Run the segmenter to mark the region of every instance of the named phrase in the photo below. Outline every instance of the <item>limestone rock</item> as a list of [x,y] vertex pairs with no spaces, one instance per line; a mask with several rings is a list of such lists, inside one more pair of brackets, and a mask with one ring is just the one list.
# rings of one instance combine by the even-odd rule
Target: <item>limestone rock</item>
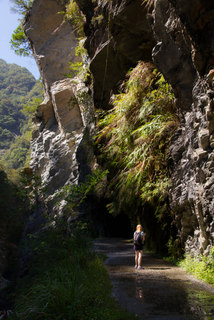
[[[35,126],[32,136],[32,145],[31,166],[35,174],[41,177],[42,185],[46,187],[47,195],[45,202],[50,214],[53,210],[55,195],[60,188],[67,184],[77,184],[80,178],[87,175],[90,171],[94,163],[95,159],[92,153],[92,133],[94,129],[94,117],[93,102],[88,89],[80,79],[71,79],[66,76],[69,69],[69,64],[78,60],[75,54],[75,48],[78,44],[78,40],[71,23],[65,20],[62,12],[65,11],[65,1],[49,0],[45,1],[41,0],[35,0],[30,11],[25,19],[24,28],[26,34],[31,44],[34,56],[40,71],[44,86],[44,94],[45,98],[42,104],[38,108],[34,118]],[[84,155],[80,156],[81,151]]]
[[[32,146],[31,165],[35,173],[41,175],[41,179],[44,186],[46,186],[46,192],[48,196],[47,203],[49,210],[52,210],[54,195],[59,188],[69,183],[74,184],[78,183],[81,167],[81,165],[85,166],[85,164],[81,164],[77,157],[77,153],[85,138],[86,129],[89,133],[88,144],[90,139],[90,131],[93,130],[93,104],[90,97],[87,94],[88,89],[82,84],[69,79],[64,79],[53,84],[50,90],[51,101],[46,102],[47,108],[52,103],[54,112],[54,120],[51,125],[44,125],[44,117],[42,117],[43,128],[41,131],[39,123],[37,128],[33,134]],[[94,158],[89,153],[83,159],[89,166],[93,164]],[[83,100],[83,95],[87,100],[87,104]],[[46,109],[44,102],[41,108]]]
[[72,80],[66,79],[61,81],[55,82],[51,89],[52,100],[56,118],[59,126],[60,131],[64,132],[64,133],[68,132],[72,133],[73,132],[77,132],[82,129],[83,125],[81,111],[79,107],[78,102],[76,98],[72,89]]
[[192,99],[192,95],[193,83],[196,77],[196,72],[193,65],[191,57],[191,39],[185,27],[181,21],[174,8],[170,6],[168,0],[160,0],[155,2],[155,9],[153,13],[154,21],[153,29],[157,43],[153,49],[152,55],[155,63],[167,79],[171,84],[180,103],[178,107],[188,110],[191,105]]
[[78,41],[73,31],[70,23],[65,21],[63,14],[59,13],[65,10],[65,5],[63,1],[49,0],[44,1],[40,0],[35,0],[33,3],[32,8],[25,20],[24,26],[25,32],[31,44],[35,59],[37,63],[45,89],[45,94],[47,94],[51,84],[64,78],[66,73],[68,73],[69,66],[68,62],[73,62],[77,59],[75,56],[74,51]]
[[209,139],[210,135],[209,134],[209,130],[205,129],[201,129],[198,134],[199,136],[199,145],[200,145],[202,149],[206,150],[209,146]]

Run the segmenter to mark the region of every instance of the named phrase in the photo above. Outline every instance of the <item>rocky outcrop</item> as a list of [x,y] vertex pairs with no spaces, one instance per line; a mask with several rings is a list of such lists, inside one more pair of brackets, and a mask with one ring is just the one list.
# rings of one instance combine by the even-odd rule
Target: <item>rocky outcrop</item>
[[62,13],[65,9],[64,1],[49,0],[45,1],[35,0],[32,7],[25,20],[24,26],[25,32],[30,42],[35,60],[37,64],[42,78],[45,91],[45,95],[48,95],[50,86],[55,82],[65,78],[65,74],[68,73],[68,63],[73,62],[76,58],[74,52],[78,41],[74,33],[70,24],[64,20],[64,16]]
[[39,0],[35,0],[31,10],[26,18],[24,28],[32,47],[33,52],[41,74],[44,86],[44,92],[45,98],[43,103],[39,106],[34,119],[35,123],[35,128],[32,139],[32,150],[31,165],[35,173],[41,177],[42,184],[46,190],[46,198],[47,206],[51,213],[53,209],[55,193],[63,186],[69,183],[74,184],[78,183],[82,164],[83,170],[88,169],[88,173],[93,165],[94,159],[91,152],[87,152],[81,163],[77,158],[79,148],[82,148],[83,140],[87,140],[89,145],[94,126],[94,118],[93,103],[91,98],[88,94],[89,90],[80,79],[71,79],[66,76],[69,70],[69,63],[74,63],[77,59],[74,51],[78,41],[70,23],[64,20],[64,16],[61,12],[65,10],[65,6],[63,1],[50,0],[46,1]]
[[74,184],[78,183],[82,164],[84,168],[87,162],[89,174],[90,170],[90,165],[93,166],[94,158],[92,153],[88,152],[81,164],[77,158],[79,148],[82,147],[83,140],[87,140],[90,146],[90,137],[92,137],[93,127],[93,104],[88,94],[88,90],[82,82],[75,82],[69,78],[53,83],[50,89],[50,99],[42,103],[39,107],[36,115],[37,127],[33,134],[32,147],[32,167],[34,171],[41,176],[42,183],[46,188],[46,192],[48,207],[49,205],[51,210],[55,192],[63,186],[67,184]]
[[53,200],[57,189],[66,184],[78,183],[80,177],[86,175],[96,162],[91,145],[94,127],[94,106],[105,109],[110,107],[109,102],[110,96],[117,90],[127,71],[136,65],[139,60],[153,61],[157,67],[172,86],[175,92],[177,109],[181,124],[171,142],[169,162],[172,183],[169,191],[170,203],[180,238],[187,251],[195,253],[208,252],[214,240],[214,211],[213,207],[214,175],[214,95],[212,79],[212,73],[207,77],[214,64],[214,46],[213,41],[214,23],[212,19],[214,4],[201,0],[170,0],[142,1],[134,0],[91,1],[81,0],[76,1],[86,17],[85,32],[87,37],[86,42],[90,67],[93,77],[93,88],[88,89],[82,81],[64,77],[68,70],[68,63],[75,61],[74,47],[78,44],[71,24],[63,19],[63,15],[57,13],[64,11],[64,1],[50,0],[35,0],[25,22],[25,31],[31,43],[34,55],[41,73],[45,90],[45,101],[39,106],[36,116],[36,128],[33,134],[32,149],[32,167],[41,177],[47,191],[49,211],[53,209]]
[[187,251],[197,254],[208,251],[214,240],[214,211],[213,192],[214,188],[213,167],[214,152],[213,148],[214,114],[213,101],[214,95],[212,82],[208,81],[207,75],[212,67],[214,55],[214,48],[212,43],[214,22],[210,18],[214,8],[213,4],[202,1],[174,1],[160,0],[155,2],[153,14],[154,18],[153,29],[157,43],[153,50],[153,58],[156,64],[173,87],[175,91],[181,122],[181,126],[172,140],[171,149],[172,165],[171,169],[172,185],[170,192],[170,205],[173,210],[180,237]]
[[151,27],[147,20],[148,8],[143,4],[137,0],[132,1],[126,0],[117,0],[115,1],[98,1],[94,11],[94,16],[91,21],[90,28],[86,42],[86,46],[90,57],[90,69],[94,78],[94,102],[97,107],[108,108],[110,95],[118,88],[121,82],[130,68],[135,67],[139,60],[150,61],[152,49],[154,45],[154,40]]

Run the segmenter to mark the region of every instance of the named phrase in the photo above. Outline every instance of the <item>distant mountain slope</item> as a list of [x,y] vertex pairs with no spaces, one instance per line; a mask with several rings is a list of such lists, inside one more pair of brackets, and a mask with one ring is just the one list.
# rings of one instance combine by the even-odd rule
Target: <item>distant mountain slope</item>
[[4,60],[0,59],[0,151],[3,149],[8,149],[16,136],[21,134],[20,129],[22,125],[25,120],[24,114],[20,111],[27,102],[33,98],[37,96],[41,96],[41,88],[39,88],[38,83],[39,81],[35,79],[33,75],[25,68],[19,66],[15,64],[7,64]]

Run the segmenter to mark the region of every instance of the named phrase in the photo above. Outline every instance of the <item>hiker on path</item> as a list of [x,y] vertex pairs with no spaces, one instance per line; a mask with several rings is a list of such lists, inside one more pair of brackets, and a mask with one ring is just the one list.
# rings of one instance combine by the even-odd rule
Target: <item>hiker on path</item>
[[141,262],[142,262],[143,248],[143,244],[145,240],[145,235],[146,235],[143,231],[143,229],[141,225],[139,225],[141,224],[137,225],[136,230],[134,233],[134,241],[135,259],[135,268],[138,269],[142,269]]

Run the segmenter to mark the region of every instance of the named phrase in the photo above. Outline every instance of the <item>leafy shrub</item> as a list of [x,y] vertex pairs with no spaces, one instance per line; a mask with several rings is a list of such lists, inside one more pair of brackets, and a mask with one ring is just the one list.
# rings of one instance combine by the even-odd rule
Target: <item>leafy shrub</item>
[[184,270],[202,280],[210,284],[214,285],[214,247],[212,247],[208,256],[199,256],[198,258],[192,257],[193,256],[187,254],[184,260],[182,260],[179,264]]

